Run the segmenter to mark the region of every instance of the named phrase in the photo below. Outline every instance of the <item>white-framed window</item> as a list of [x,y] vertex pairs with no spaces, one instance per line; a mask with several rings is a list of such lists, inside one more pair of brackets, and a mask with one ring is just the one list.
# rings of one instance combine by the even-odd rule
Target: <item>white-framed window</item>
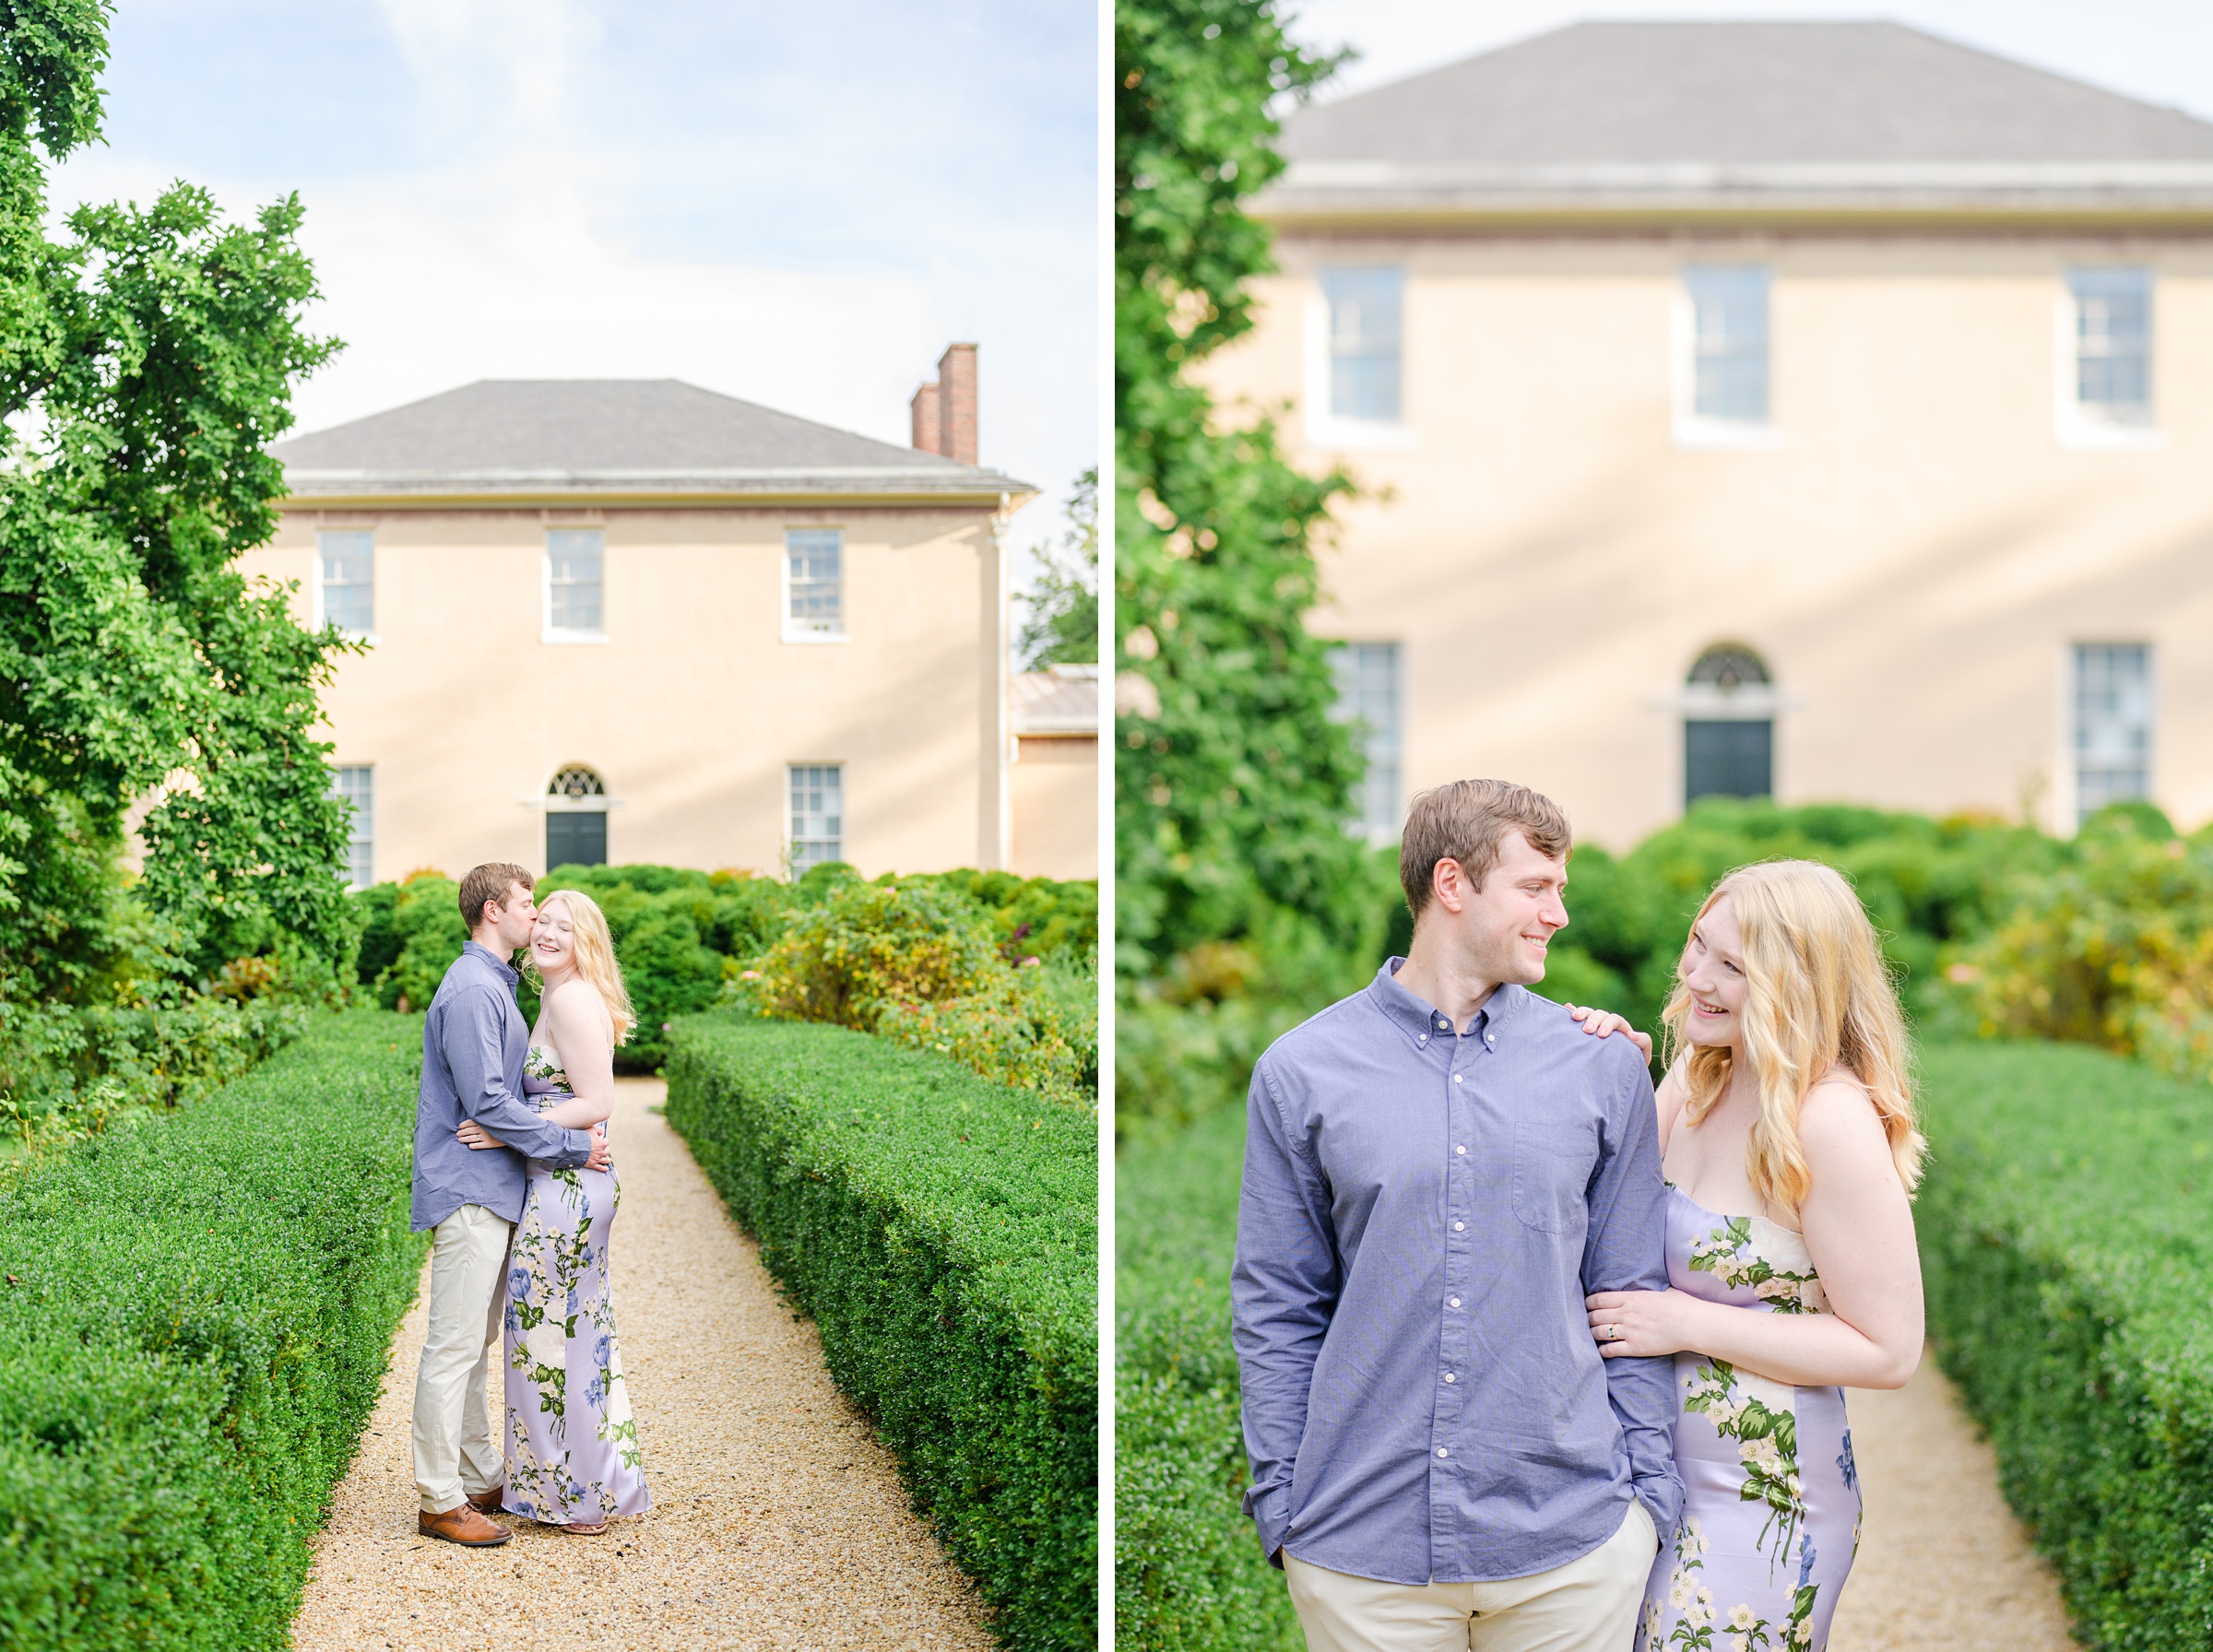
[[1359,724],[1367,767],[1357,796],[1356,829],[1378,844],[1396,841],[1402,828],[1402,755],[1403,723],[1399,643],[1392,642],[1351,642],[1339,644],[1331,653],[1339,690],[1336,715]]
[[1404,420],[1404,270],[1398,266],[1326,266],[1316,273],[1320,291],[1309,312],[1307,419],[1308,439],[1319,445],[1405,447],[1412,440]]
[[607,640],[604,623],[604,530],[598,528],[557,528],[547,530],[544,560],[544,641],[550,643],[599,643]]
[[2056,434],[2064,446],[2130,448],[2162,444],[2153,417],[2151,360],[2153,313],[2153,273],[2144,266],[2078,266],[2066,271],[2066,290],[2059,304],[2055,356]]
[[1683,271],[1675,321],[1675,431],[1678,443],[1686,446],[1770,447],[1779,440],[1770,417],[1770,272],[1765,265],[1687,265]]
[[791,875],[797,878],[816,864],[843,859],[842,764],[792,764],[787,769],[789,798],[789,861]]
[[2154,702],[2150,645],[2144,643],[2077,643],[2073,650],[2073,748],[2077,820],[2081,824],[2109,803],[2149,798]]
[[374,531],[348,529],[318,531],[315,589],[316,624],[335,626],[350,636],[368,637],[374,633]]
[[784,568],[784,640],[790,642],[844,642],[846,636],[843,601],[843,531],[839,528],[811,527],[787,529]]
[[338,765],[333,770],[332,795],[349,804],[351,810],[351,832],[344,868],[351,889],[366,888],[374,881],[373,767],[370,765]]

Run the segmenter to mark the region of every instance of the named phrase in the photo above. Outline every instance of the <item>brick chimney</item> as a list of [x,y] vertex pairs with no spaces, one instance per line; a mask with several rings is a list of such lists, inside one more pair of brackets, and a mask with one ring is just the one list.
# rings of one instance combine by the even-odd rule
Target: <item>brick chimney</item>
[[919,386],[910,405],[914,447],[971,466],[977,464],[978,445],[977,384],[977,346],[972,342],[951,345],[940,360],[937,380]]
[[940,384],[934,380],[921,385],[915,394],[910,406],[912,424],[912,447],[923,452],[941,454],[941,434]]

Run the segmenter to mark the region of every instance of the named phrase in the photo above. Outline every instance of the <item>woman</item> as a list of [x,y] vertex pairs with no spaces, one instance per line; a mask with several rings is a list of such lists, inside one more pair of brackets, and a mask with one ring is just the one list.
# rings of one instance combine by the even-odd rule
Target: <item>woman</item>
[[1840,1387],[1902,1387],[1920,1361],[1923,1302],[1910,1207],[1923,1143],[1914,1127],[1902,1021],[1872,926],[1848,883],[1831,868],[1801,860],[1743,867],[1719,883],[1694,920],[1664,1022],[1679,1055],[1658,1091],[1671,1290],[1592,1294],[1588,1317],[1605,1358],[1675,1354],[1680,1401],[1674,1451],[1686,1493],[1681,1522],[1656,1559],[1639,1621],[1637,1652],[1713,1645],[1750,1652],[1818,1652],[1859,1540],[1860,1495]]
[[[522,1212],[511,1241],[504,1314],[506,1511],[579,1535],[601,1534],[609,1519],[641,1513],[651,1505],[622,1373],[609,1287],[609,1241],[621,1190],[613,1170],[554,1169],[531,1159]],[[612,1051],[635,1024],[604,915],[588,896],[558,891],[538,906],[526,965],[541,989],[541,1007],[526,1063],[524,1090],[549,1120],[580,1129],[608,1119],[613,1104]],[[500,1145],[471,1120],[458,1133],[472,1149]]]

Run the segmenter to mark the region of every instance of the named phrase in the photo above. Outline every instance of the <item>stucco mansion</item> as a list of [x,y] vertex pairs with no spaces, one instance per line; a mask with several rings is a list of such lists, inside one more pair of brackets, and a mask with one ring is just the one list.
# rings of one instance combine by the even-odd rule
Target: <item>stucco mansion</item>
[[323,693],[338,788],[356,804],[351,877],[358,884],[504,858],[537,867],[611,860],[777,873],[841,858],[871,874],[976,866],[1064,877],[1096,876],[1095,682],[1081,671],[1033,681],[1010,675],[1006,522],[1035,490],[977,463],[976,348],[955,345],[913,405],[915,447],[900,448],[673,381],[484,382],[278,445],[289,491],[273,544],[244,558],[245,572],[297,583],[301,620],[335,625],[364,643]]
[[1457,775],[1509,775],[1560,798],[1585,834],[1622,845],[1711,792],[2029,814],[2061,832],[2109,799],[2148,796],[2189,827],[2213,817],[2213,126],[1887,23],[1583,24],[1293,115],[1282,135],[1289,169],[1253,206],[1275,228],[1280,273],[1261,283],[1258,329],[1208,368],[1225,402],[1297,406],[1284,429],[1308,466],[1345,466],[1365,486],[1326,564],[1319,627],[1341,638],[1346,709],[1368,723],[1371,830],[1393,836],[1411,792]]

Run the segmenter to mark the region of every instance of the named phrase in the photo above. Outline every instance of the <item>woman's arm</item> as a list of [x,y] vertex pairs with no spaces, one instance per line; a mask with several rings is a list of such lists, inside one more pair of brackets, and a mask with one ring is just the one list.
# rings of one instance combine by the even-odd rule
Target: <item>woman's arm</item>
[[566,981],[545,1001],[544,1029],[562,1064],[574,1097],[545,1111],[542,1116],[552,1123],[577,1129],[609,1119],[613,1106],[612,1044],[602,1009],[587,982]]
[[1677,1056],[1655,1091],[1655,1102],[1658,1116],[1660,1151],[1664,1157],[1674,1130],[1687,1099],[1687,1088],[1683,1076],[1690,1053],[1686,1050]]
[[1801,1111],[1800,1137],[1812,1175],[1812,1188],[1800,1213],[1804,1235],[1830,1311],[1821,1314],[1761,1313],[1696,1298],[1681,1292],[1603,1293],[1588,1298],[1590,1322],[1606,1357],[1649,1355],[1694,1351],[1789,1385],[1901,1388],[1919,1364],[1923,1339],[1923,1293],[1911,1210],[1879,1120],[1857,1083],[1833,1080],[1817,1086]]

